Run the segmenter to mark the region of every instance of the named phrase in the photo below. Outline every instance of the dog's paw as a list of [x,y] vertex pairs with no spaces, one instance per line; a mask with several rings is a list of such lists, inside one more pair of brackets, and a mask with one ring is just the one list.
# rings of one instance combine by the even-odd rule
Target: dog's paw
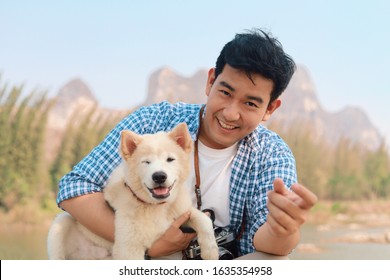
[[201,249],[201,255],[202,259],[207,260],[218,260],[219,257],[218,248],[216,245],[217,244],[211,244],[208,246],[203,246]]

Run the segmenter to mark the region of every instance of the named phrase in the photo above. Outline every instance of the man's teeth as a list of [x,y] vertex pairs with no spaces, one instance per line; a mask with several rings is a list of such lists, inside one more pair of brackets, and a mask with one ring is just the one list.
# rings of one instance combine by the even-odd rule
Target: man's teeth
[[219,120],[218,120],[220,125],[224,128],[227,129],[233,129],[236,127],[228,125],[223,122]]

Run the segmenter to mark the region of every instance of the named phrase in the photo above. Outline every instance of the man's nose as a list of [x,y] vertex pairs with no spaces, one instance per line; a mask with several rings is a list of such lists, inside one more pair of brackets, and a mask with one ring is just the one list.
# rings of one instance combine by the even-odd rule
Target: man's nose
[[230,103],[228,106],[227,105],[223,111],[223,115],[226,121],[228,121],[233,122],[231,121],[236,121],[240,118],[240,114],[239,107],[238,105],[234,103]]

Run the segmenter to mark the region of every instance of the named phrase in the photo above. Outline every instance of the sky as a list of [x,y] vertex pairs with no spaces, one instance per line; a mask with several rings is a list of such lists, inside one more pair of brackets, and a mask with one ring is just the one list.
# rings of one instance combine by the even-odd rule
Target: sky
[[233,38],[235,34],[253,28],[262,28],[272,33],[282,44],[285,50],[300,65],[304,65],[309,72],[321,104],[327,111],[336,112],[347,106],[361,107],[383,135],[390,139],[390,1],[384,0],[363,1],[359,0],[296,1],[228,0],[208,0],[186,1],[173,0],[155,1],[150,0],[134,1],[98,1],[0,0],[0,66],[1,84],[24,85],[26,93],[34,89],[48,92],[49,96],[55,95],[62,86],[74,78],[81,78],[89,87],[103,107],[125,109],[139,104],[146,98],[148,77],[160,67],[167,67],[184,76],[191,76],[198,70],[213,67],[223,45]]

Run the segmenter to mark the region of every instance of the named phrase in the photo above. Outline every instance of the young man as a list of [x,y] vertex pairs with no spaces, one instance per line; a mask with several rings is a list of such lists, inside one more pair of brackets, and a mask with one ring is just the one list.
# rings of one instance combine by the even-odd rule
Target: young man
[[[295,70],[295,63],[283,50],[279,42],[262,31],[255,30],[250,32],[236,35],[234,39],[225,45],[216,62],[216,67],[209,70],[206,87],[207,103],[201,114],[201,105],[179,103],[171,104],[165,102],[142,108],[126,117],[111,131],[105,139],[68,174],[61,180],[59,193],[57,201],[61,207],[94,232],[107,239],[113,241],[114,237],[114,212],[104,201],[102,190],[113,169],[121,162],[118,150],[120,131],[127,129],[143,134],[170,130],[181,122],[186,122],[194,140],[198,139],[197,143],[201,184],[202,209],[212,209],[215,213],[217,226],[230,228],[238,238],[238,250],[240,255],[258,251],[279,255],[287,255],[298,244],[300,237],[299,228],[305,221],[308,212],[318,198],[304,186],[297,184],[295,161],[291,151],[279,136],[262,126],[262,122],[266,121],[281,104],[279,97],[287,86]],[[147,252],[152,257],[162,257],[178,252],[186,248],[195,235],[191,233],[183,233],[179,228],[188,218],[188,214],[183,214]],[[191,188],[195,185],[195,170],[193,174]]]

